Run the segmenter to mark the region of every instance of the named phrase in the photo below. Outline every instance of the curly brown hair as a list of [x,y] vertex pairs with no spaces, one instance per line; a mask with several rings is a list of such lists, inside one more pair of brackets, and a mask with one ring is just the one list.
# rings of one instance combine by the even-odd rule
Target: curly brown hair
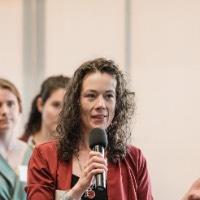
[[59,135],[58,150],[58,155],[59,159],[63,161],[67,161],[71,159],[73,155],[78,152],[79,148],[79,143],[81,139],[80,118],[80,95],[84,77],[90,73],[100,72],[101,73],[107,73],[116,79],[117,83],[116,88],[116,101],[115,114],[112,122],[106,130],[108,138],[107,156],[109,161],[115,163],[119,160],[124,158],[126,152],[126,148],[127,142],[131,135],[131,132],[129,126],[129,122],[134,112],[134,93],[129,91],[126,86],[126,81],[122,72],[118,68],[118,67],[112,60],[108,60],[104,58],[98,58],[93,60],[83,63],[75,72],[67,89],[64,100],[64,105],[60,115],[60,121],[57,130]]

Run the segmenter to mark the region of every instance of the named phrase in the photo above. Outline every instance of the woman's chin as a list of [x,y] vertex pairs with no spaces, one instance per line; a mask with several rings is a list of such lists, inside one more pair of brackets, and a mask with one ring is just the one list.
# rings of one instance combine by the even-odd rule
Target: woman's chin
[[93,125],[92,128],[93,130],[93,128],[97,128],[106,129],[106,125],[101,123],[97,124],[97,123]]

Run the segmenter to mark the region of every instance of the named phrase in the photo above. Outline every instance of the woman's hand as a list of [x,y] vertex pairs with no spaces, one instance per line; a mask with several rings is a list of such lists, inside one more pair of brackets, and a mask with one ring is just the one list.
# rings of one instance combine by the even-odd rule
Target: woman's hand
[[101,153],[93,151],[90,151],[89,156],[89,158],[85,166],[83,167],[81,175],[77,183],[69,192],[71,197],[73,197],[73,199],[80,199],[84,192],[89,188],[93,181],[95,175],[100,173],[107,172],[107,162],[106,160]]
[[200,178],[198,179],[194,182],[189,190],[183,199],[184,200],[200,200]]
[[92,150],[89,154],[89,158],[86,164],[83,169],[81,176],[78,182],[82,188],[86,189],[84,190],[88,189],[92,182],[94,178],[94,175],[105,172],[107,172],[107,164],[106,160],[102,155],[101,153],[93,151]]

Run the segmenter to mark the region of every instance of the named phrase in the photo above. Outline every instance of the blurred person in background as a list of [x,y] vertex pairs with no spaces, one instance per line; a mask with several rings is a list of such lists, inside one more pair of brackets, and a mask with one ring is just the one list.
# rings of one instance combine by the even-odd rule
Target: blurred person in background
[[[82,64],[75,72],[73,77],[66,92],[58,126],[58,139],[37,146],[34,150],[29,163],[28,172],[28,183],[26,189],[28,200],[52,200],[56,199],[63,200],[86,200],[90,199],[101,200],[152,200],[151,185],[147,167],[147,163],[140,149],[132,145],[128,144],[128,140],[131,136],[130,124],[134,111],[134,93],[129,91],[127,88],[125,77],[118,67],[113,61],[102,58],[98,58]],[[88,139],[91,133],[96,127],[105,130],[108,139],[108,144],[105,150],[105,155],[90,149]],[[102,173],[106,175],[106,187],[100,191],[96,188],[95,175]]]
[[20,115],[22,112],[22,107],[21,98],[19,92],[13,83],[5,79],[0,78],[0,200],[26,200],[26,194],[24,188],[26,180],[27,166],[28,161],[33,150],[25,143],[16,138],[15,132],[15,128],[18,122]]
[[21,138],[20,139],[26,142],[32,146],[34,149],[35,145],[45,142],[46,142],[54,138],[56,133],[56,127],[58,123],[58,118],[63,104],[63,100],[66,89],[67,86],[70,80],[70,78],[62,75],[57,75],[59,76],[52,76],[43,81],[39,94],[34,98],[32,104],[30,114],[27,122],[25,126],[25,130]]

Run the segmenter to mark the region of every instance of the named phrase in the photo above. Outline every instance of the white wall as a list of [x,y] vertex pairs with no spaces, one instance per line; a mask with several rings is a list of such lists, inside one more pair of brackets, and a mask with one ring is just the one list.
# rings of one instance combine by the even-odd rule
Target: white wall
[[46,75],[62,72],[72,75],[74,71],[82,62],[95,57],[103,56],[113,58],[122,66],[124,65],[124,50],[125,46],[124,40],[125,36],[124,29],[124,0],[113,1],[113,0],[83,0],[69,1],[61,0],[59,1],[47,1],[46,8],[46,17],[47,21],[46,26],[46,41],[47,45],[46,52]]
[[8,78],[9,79],[15,83],[21,90],[22,86],[22,81],[19,77],[23,76],[22,75],[22,13],[22,2],[18,0],[11,0],[3,1],[4,0],[0,1],[0,25],[1,23],[0,33],[0,77]]
[[[20,0],[1,0],[0,3],[0,25],[1,23],[0,30],[0,76],[1,78],[5,78],[11,81],[16,85],[20,92],[22,92],[23,88],[23,81],[22,50],[22,1]],[[17,126],[17,134],[20,134],[22,126],[20,123],[18,128]]]
[[200,1],[161,0],[146,1],[148,0],[134,0],[132,6],[132,33],[133,31],[132,46],[133,50],[132,57],[132,83],[136,91],[137,99],[137,110],[134,141],[143,149],[148,161],[151,174],[155,199],[164,200],[175,200],[181,198],[193,180],[200,176],[199,172],[200,164],[200,147],[199,143],[200,137],[199,115],[200,111],[200,91],[199,87],[200,83],[199,77],[200,73],[200,61],[199,57],[200,47]]
[[[199,87],[200,61],[199,57],[200,47],[200,0],[185,1],[177,0],[132,0],[131,5],[131,53],[131,69],[129,74],[132,86],[136,93],[136,102],[137,106],[135,123],[133,127],[133,143],[142,149],[148,161],[155,199],[162,200],[176,200],[181,198],[193,180],[199,176],[200,161],[199,157],[200,147],[199,143],[200,137],[199,117],[200,109],[200,92]],[[68,1],[62,0],[46,1],[45,10],[45,56],[44,77],[54,74],[61,74],[72,75],[73,71],[85,60],[98,56],[110,57],[116,60],[122,69],[126,69],[125,50],[126,46],[125,19],[125,0],[74,0]],[[22,49],[23,39],[23,22],[22,15],[23,2],[19,0],[1,0],[0,5],[0,21],[1,25],[0,36],[0,75],[10,79],[22,90],[23,86],[23,72],[22,62],[24,54]],[[26,100],[26,92],[22,95]]]

